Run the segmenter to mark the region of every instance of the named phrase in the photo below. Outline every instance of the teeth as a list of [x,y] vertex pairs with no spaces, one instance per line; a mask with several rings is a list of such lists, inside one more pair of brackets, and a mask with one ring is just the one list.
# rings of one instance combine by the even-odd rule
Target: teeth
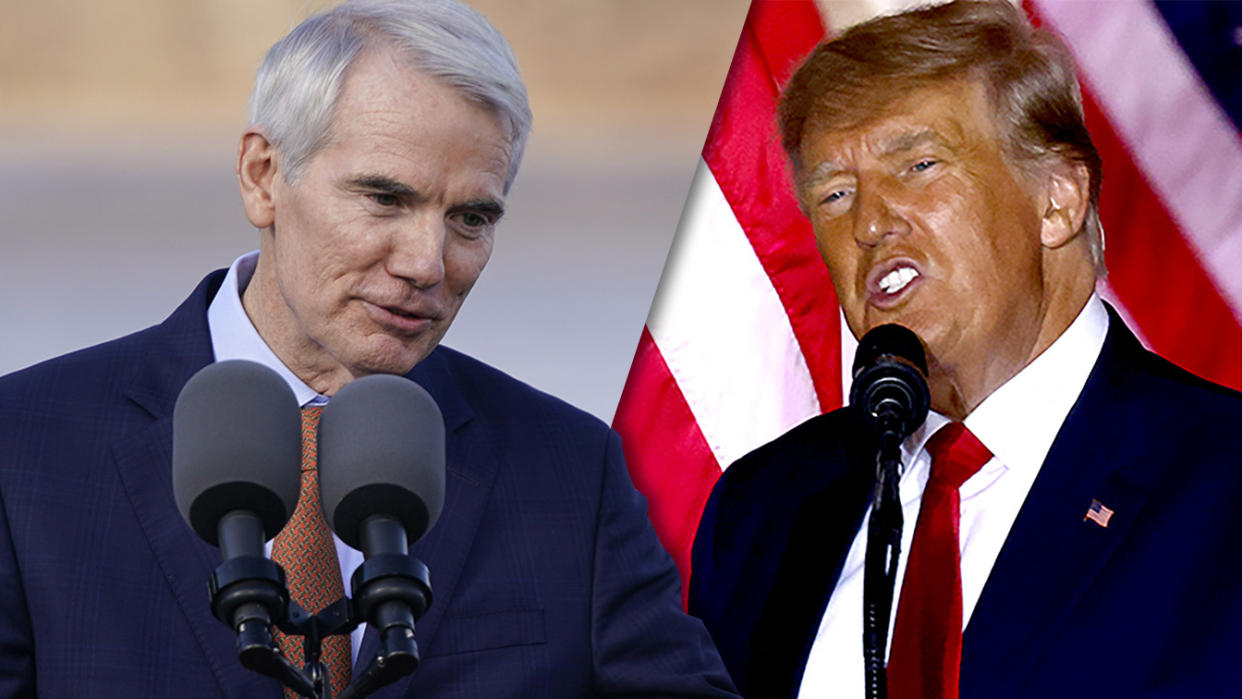
[[919,275],[917,271],[910,267],[901,267],[885,275],[879,282],[879,287],[884,293],[893,294],[898,292]]

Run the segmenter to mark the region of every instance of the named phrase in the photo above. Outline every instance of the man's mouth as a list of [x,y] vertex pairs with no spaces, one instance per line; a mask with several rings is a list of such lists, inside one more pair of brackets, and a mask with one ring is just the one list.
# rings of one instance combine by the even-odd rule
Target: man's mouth
[[895,294],[899,292],[920,275],[918,271],[911,267],[904,266],[893,270],[879,280],[878,285],[881,291],[886,294]]
[[922,278],[922,271],[916,262],[907,258],[891,259],[873,268],[867,279],[867,300],[869,304],[881,309],[891,308],[903,302],[913,287],[918,285]]
[[367,302],[366,304],[371,310],[372,317],[383,326],[401,333],[414,333],[423,331],[431,325],[441,314],[434,308],[428,308]]
[[405,318],[416,319],[422,319],[428,316],[423,315],[394,306],[383,306],[384,309],[394,314]]

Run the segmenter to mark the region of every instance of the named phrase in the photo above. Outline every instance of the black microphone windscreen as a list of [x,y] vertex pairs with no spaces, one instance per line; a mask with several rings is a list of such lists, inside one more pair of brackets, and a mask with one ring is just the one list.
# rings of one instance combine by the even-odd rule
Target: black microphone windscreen
[[853,368],[853,382],[849,394],[849,404],[862,412],[882,436],[896,437],[898,441],[905,439],[924,421],[929,409],[929,393],[926,375],[927,369],[926,356],[921,342],[914,332],[902,326],[890,324],[876,327],[866,333],[860,341]]
[[325,408],[319,428],[319,469],[321,502],[328,523],[346,545],[361,550],[361,524],[372,515],[387,515],[403,523],[410,544],[422,537],[436,521],[443,507],[445,487],[445,430],[442,415],[433,398],[424,389],[406,378],[390,375],[372,375],[353,381],[341,389]]
[[299,407],[291,389],[277,373],[257,363],[235,359],[211,364],[191,377],[176,400],[173,418],[173,485],[175,498],[182,516],[204,540],[216,546],[218,521],[230,511],[243,510],[255,513],[263,523],[265,537],[270,539],[286,524],[294,509],[300,492],[301,420]]
[[856,377],[860,371],[872,365],[883,356],[897,356],[905,359],[926,375],[928,371],[925,352],[922,343],[914,332],[903,326],[895,324],[884,324],[876,327],[866,333],[860,341],[856,351],[851,375]]

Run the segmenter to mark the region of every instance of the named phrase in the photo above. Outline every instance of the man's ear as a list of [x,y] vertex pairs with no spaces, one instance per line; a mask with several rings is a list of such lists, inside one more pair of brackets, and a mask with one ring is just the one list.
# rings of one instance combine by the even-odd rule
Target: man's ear
[[1053,249],[1061,247],[1073,239],[1082,228],[1089,204],[1090,178],[1088,169],[1085,164],[1060,161],[1050,166],[1045,174],[1042,203],[1043,211],[1041,226],[1041,245]]
[[250,129],[243,134],[239,148],[237,172],[242,199],[248,220],[258,229],[266,229],[273,225],[275,216],[273,185],[276,178],[282,176],[278,171],[278,164],[275,149],[265,136],[256,130]]

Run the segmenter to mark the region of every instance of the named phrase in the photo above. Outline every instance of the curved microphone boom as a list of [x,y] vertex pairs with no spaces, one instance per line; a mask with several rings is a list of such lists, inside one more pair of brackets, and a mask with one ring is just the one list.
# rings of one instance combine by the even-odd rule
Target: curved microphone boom
[[442,415],[429,393],[408,379],[389,375],[374,375],[355,380],[340,390],[323,411],[319,429],[320,496],[326,520],[343,542],[364,552],[365,560],[350,579],[355,609],[380,635],[381,652],[340,698],[361,696],[414,670],[418,663],[417,646],[414,641],[414,623],[432,602],[427,567],[407,554],[409,545],[422,537],[435,523],[443,507],[445,487],[445,433]]

